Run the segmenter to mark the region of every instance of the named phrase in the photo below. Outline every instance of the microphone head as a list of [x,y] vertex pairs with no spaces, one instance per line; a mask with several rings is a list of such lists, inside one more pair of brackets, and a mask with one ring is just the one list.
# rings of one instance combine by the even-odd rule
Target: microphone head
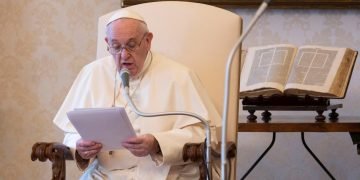
[[124,68],[123,67],[120,71],[120,77],[122,81],[123,87],[129,87],[129,79],[130,73],[128,69]]

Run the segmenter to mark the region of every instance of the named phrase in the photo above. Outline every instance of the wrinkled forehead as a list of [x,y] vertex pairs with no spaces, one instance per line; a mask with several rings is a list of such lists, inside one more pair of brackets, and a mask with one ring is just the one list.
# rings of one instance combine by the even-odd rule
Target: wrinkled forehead
[[117,38],[133,38],[134,36],[138,36],[144,32],[148,31],[147,25],[146,24],[143,18],[137,13],[133,11],[129,10],[125,8],[126,9],[121,9],[114,12],[109,19],[107,23],[106,29],[107,35],[111,39],[116,37]]
[[107,36],[110,38],[134,38],[138,36],[144,32],[145,30],[142,25],[143,25],[142,22],[141,22],[137,20],[125,18],[121,18],[123,19],[119,19],[112,22],[107,26]]

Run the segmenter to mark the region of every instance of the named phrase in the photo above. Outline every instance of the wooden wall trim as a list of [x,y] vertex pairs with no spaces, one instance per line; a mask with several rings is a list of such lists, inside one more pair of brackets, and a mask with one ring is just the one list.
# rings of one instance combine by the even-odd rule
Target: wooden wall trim
[[[360,9],[360,0],[272,0],[269,5],[269,8],[278,9]],[[257,8],[263,0],[192,0],[191,2],[197,2],[216,6],[223,7],[234,7],[253,8]],[[159,1],[167,1],[165,0],[123,0],[124,6],[129,6],[138,4],[143,3]],[[188,0],[181,0],[186,1]]]

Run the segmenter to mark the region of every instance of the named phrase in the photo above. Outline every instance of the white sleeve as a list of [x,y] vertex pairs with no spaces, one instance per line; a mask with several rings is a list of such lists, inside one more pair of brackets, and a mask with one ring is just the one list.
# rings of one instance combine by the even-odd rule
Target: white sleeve
[[64,136],[65,135],[63,142],[63,144],[64,144],[72,149],[72,151],[75,150],[76,146],[76,142],[80,139],[81,139],[81,136],[77,133],[71,133],[65,132]]
[[[79,158],[80,156],[75,154],[76,152],[76,142],[82,137],[77,133],[65,133],[65,138],[64,136],[63,144],[64,144],[70,148],[72,155],[76,163],[78,168],[82,171],[84,171],[89,164],[90,163],[95,159],[91,159],[88,161],[83,161],[79,160]],[[82,159],[81,157],[80,159]]]
[[186,143],[195,143],[204,142],[205,138],[205,131],[201,124],[197,123],[180,129],[175,129],[168,131],[156,133],[152,133],[157,140],[159,144],[161,151],[162,155],[156,156],[158,155],[152,156],[152,158],[158,166],[165,165],[172,165],[183,164],[187,163],[183,161],[183,148]]

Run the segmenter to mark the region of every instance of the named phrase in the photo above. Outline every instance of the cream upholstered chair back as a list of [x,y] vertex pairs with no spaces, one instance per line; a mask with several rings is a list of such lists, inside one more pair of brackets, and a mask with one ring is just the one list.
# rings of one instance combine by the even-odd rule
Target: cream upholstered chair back
[[[158,2],[146,3],[127,7],[143,16],[148,25],[149,30],[155,35],[152,44],[152,50],[163,54],[178,61],[194,70],[197,75],[210,96],[218,112],[222,115],[226,63],[230,50],[240,35],[242,27],[242,20],[240,16],[227,10],[216,7],[198,3],[173,1],[164,1]],[[231,87],[230,94],[229,121],[227,139],[236,142],[237,134],[239,78],[239,73],[240,67],[238,61],[232,65]],[[107,20],[112,14],[111,12],[99,18],[97,57],[100,58],[109,55],[106,49],[106,44],[104,40],[105,34],[105,28]],[[218,128],[218,139],[220,140],[221,128]]]

